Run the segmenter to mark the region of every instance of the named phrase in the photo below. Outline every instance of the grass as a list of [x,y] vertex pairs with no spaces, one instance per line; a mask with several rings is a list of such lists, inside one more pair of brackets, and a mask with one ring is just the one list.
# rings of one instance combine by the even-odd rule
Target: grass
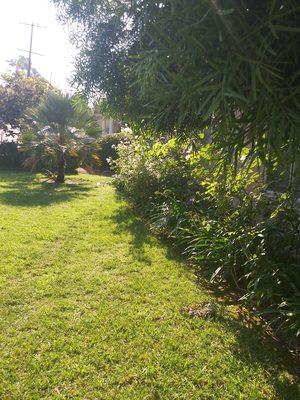
[[192,272],[153,237],[125,203],[117,199],[107,177],[84,176],[79,185],[59,186],[34,182],[34,175],[2,172],[0,176],[0,277],[1,281],[0,312],[0,398],[25,400],[46,399],[76,399],[80,400],[121,399],[139,400],[154,399],[222,400],[297,399],[299,394],[296,366],[271,342],[262,343],[257,331],[245,325],[224,305],[220,305],[217,317],[207,319],[191,318],[180,312],[180,308],[211,298],[206,290],[197,285]]

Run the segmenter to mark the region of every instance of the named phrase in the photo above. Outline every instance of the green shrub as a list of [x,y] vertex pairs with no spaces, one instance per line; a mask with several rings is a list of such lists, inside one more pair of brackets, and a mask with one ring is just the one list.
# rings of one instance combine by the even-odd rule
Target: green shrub
[[[288,331],[294,336],[298,336],[300,332],[300,266],[297,251],[300,247],[299,222],[297,213],[289,204],[289,199],[284,195],[270,202],[260,189],[249,193],[243,189],[245,182],[233,191],[228,186],[225,191],[216,189],[212,192],[204,192],[214,212],[210,214],[202,210],[196,210],[193,216],[188,218],[183,228],[187,247],[186,252],[190,258],[199,265],[208,269],[211,273],[211,279],[230,282],[242,292],[242,300],[259,309],[261,314],[268,315],[274,328]],[[239,205],[232,205],[237,198]]]
[[194,151],[185,143],[179,143],[175,139],[150,142],[143,139],[136,139],[128,143],[124,143],[118,146],[119,157],[115,163],[115,184],[151,221],[152,227],[159,233],[166,235],[174,241],[194,264],[209,272],[212,281],[227,282],[241,292],[241,301],[258,309],[261,314],[267,315],[270,323],[274,328],[287,332],[293,339],[300,334],[300,276],[299,251],[300,247],[299,216],[295,210],[293,196],[285,194],[278,195],[271,199],[256,170],[252,168],[243,169],[237,173],[229,168],[221,173],[218,169],[218,153],[211,144]]
[[184,156],[184,148],[177,145],[176,140],[172,139],[163,143],[158,142],[152,143],[142,139],[136,139],[129,143],[125,142],[118,146],[118,158],[114,165],[116,186],[128,196],[136,206],[150,208],[153,204],[163,203],[169,192],[181,198],[188,199],[192,184],[192,180],[189,181],[190,171],[190,166]]
[[17,168],[15,169],[21,168],[23,160],[22,154],[19,152],[17,143],[13,142],[5,142],[0,144],[0,168],[4,168],[3,169],[7,168],[11,169],[12,168]]
[[130,140],[130,132],[124,130],[118,133],[108,134],[102,136],[99,141],[99,155],[101,168],[106,170],[110,170],[110,164],[117,159],[117,146],[124,141]]

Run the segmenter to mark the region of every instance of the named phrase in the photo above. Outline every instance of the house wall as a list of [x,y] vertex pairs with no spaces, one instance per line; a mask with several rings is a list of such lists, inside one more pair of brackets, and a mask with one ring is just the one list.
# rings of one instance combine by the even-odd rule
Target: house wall
[[102,131],[102,134],[109,134],[116,133],[120,132],[121,127],[119,122],[116,121],[111,118],[108,118],[104,116],[100,115],[99,114],[98,121]]

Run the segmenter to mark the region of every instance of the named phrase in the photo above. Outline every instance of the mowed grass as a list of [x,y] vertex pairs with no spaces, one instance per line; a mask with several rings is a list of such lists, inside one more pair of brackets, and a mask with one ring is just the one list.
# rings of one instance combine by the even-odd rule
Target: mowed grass
[[1,280],[0,307],[0,399],[76,399],[95,400],[106,399],[155,400],[159,399],[218,400],[299,399],[296,367],[272,342],[262,343],[257,332],[245,326],[222,304],[215,318],[191,318],[180,312],[182,307],[209,299],[209,294],[197,284],[192,272],[153,237],[125,203],[117,199],[108,178],[93,176],[82,176],[77,178],[79,185],[57,185],[36,183],[33,175],[1,172],[0,177],[0,276]]

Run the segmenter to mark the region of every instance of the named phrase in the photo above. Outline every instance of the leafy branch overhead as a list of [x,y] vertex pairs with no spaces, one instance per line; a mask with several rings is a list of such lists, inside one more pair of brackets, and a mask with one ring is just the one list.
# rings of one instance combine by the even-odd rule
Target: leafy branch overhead
[[292,161],[299,155],[300,125],[299,25],[300,10],[298,0],[266,0],[262,1],[244,0],[163,0],[158,2],[142,0],[90,1],[52,0],[60,6],[62,18],[77,24],[76,41],[81,50],[78,58],[76,80],[89,92],[105,92],[111,112],[115,112],[140,126],[170,133],[176,130],[177,135],[192,137],[194,131],[209,127],[209,133],[230,158],[238,155],[246,145],[253,150],[249,153],[265,160],[274,152],[278,157],[282,153]]

